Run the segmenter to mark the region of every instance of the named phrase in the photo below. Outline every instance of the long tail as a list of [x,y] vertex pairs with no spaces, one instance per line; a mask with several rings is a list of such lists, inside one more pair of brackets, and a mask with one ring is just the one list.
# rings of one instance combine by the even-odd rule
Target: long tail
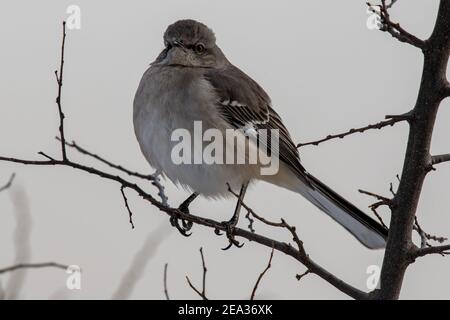
[[312,187],[304,185],[297,191],[321,210],[327,214],[347,230],[358,240],[365,246],[371,249],[385,248],[388,231],[386,228],[368,216],[356,207],[312,175],[307,174]]

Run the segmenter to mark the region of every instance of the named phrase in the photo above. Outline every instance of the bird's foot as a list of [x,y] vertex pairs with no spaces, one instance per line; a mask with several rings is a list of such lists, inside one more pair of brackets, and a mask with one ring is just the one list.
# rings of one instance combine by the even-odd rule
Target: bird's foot
[[[170,222],[172,226],[176,227],[179,232],[180,232],[183,236],[188,237],[193,233],[189,233],[189,232],[192,227],[192,223],[190,222],[188,222],[174,215],[170,217]],[[180,221],[181,219],[181,223],[180,225]]]
[[[192,229],[193,223],[189,221],[183,219],[178,215],[175,214],[170,217],[170,222],[172,226],[176,227],[179,232],[185,237],[189,237],[192,233],[188,232]],[[179,206],[178,210],[179,210],[184,213],[189,214],[189,210],[188,206],[184,203]]]
[[[189,233],[189,232],[192,228],[193,224],[191,221],[186,221],[188,220],[181,219],[179,215],[173,214],[170,219],[171,225],[177,228],[180,233],[184,236],[188,237],[193,233]],[[178,210],[186,214],[189,214],[189,206],[192,201],[199,195],[195,192],[187,198],[178,208]],[[180,222],[181,220],[181,224],[180,226]]]
[[[224,227],[227,238],[229,240],[229,244],[224,248],[221,249],[225,251],[229,249],[233,246],[240,248],[245,244],[243,243],[241,244],[240,242],[235,239],[234,231],[238,220],[233,217],[231,220],[227,221],[221,223]],[[221,235],[220,229],[216,229],[215,232],[217,235]]]

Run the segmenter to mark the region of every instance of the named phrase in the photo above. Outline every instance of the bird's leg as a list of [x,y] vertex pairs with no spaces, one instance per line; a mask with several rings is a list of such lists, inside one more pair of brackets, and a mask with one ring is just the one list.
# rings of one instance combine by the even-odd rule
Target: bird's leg
[[225,248],[223,248],[223,250],[227,250],[233,246],[234,245],[238,247],[242,247],[243,245],[238,242],[234,237],[234,229],[237,224],[239,220],[239,216],[242,205],[241,205],[245,195],[248,186],[248,182],[247,182],[242,185],[239,195],[239,196],[234,213],[232,217],[229,221],[225,222],[223,222],[223,224],[226,228],[226,234],[229,241],[229,245]]
[[[181,219],[175,216],[171,216],[170,221],[172,226],[173,226],[177,228],[181,234],[187,237],[191,235],[192,234],[187,232],[192,228],[192,222]],[[189,206],[194,199],[199,195],[196,191],[188,197],[178,208],[178,209],[184,213],[189,214]],[[179,220],[181,220],[181,224],[180,226]]]

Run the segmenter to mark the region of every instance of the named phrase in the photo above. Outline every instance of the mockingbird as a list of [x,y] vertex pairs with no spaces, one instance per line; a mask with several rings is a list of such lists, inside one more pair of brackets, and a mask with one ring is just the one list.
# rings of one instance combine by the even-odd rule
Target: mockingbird
[[[164,49],[143,75],[135,96],[133,115],[135,133],[143,153],[150,165],[174,182],[194,192],[179,208],[187,212],[190,202],[200,194],[208,198],[218,198],[230,196],[229,188],[240,191],[239,196],[243,198],[248,184],[256,180],[262,180],[293,191],[300,194],[340,224],[365,246],[373,249],[384,248],[387,236],[387,229],[365,214],[330,188],[306,171],[300,162],[298,151],[280,117],[274,110],[268,95],[256,82],[229,61],[217,45],[214,33],[205,24],[192,20],[180,20],[169,26],[164,35]],[[194,134],[194,121],[201,121],[203,130],[212,129],[218,130],[252,128],[251,132],[256,136],[264,129],[277,129],[279,133],[278,151],[280,163],[278,172],[273,175],[262,175],[259,169],[262,164],[209,164],[175,163],[171,157],[175,142],[170,139],[174,130],[182,128]],[[192,226],[185,222],[181,226],[175,217],[170,220],[184,235]],[[231,228],[237,223],[240,206],[239,200],[234,216],[226,225]],[[262,144],[253,140],[253,147],[260,148]],[[271,143],[265,143],[270,155]],[[235,241],[230,236],[230,242]]]

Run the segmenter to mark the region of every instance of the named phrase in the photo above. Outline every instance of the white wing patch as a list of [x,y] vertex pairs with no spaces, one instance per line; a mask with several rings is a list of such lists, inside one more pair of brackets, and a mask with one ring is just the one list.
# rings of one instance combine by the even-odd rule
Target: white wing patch
[[258,134],[258,132],[253,125],[254,124],[248,123],[247,123],[245,127],[243,129],[244,135],[252,137],[257,138]]
[[257,135],[257,129],[255,129],[254,125],[263,125],[268,123],[270,119],[270,115],[269,108],[265,108],[263,113],[259,113],[252,110],[245,104],[240,103],[239,101],[226,99],[219,102],[233,117],[244,125],[244,132],[251,127]]

